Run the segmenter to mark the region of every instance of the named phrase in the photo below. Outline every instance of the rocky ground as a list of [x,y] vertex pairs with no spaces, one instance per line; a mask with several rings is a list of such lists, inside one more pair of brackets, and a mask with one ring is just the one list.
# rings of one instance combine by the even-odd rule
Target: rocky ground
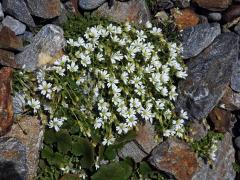
[[218,145],[216,158],[212,168],[194,154],[186,143],[180,140],[171,139],[158,145],[153,142],[154,131],[148,126],[142,128],[136,140],[126,144],[119,153],[120,157],[130,156],[138,163],[144,158],[148,157],[151,164],[158,169],[167,173],[180,180],[221,180],[240,179],[234,170],[232,163],[240,161],[240,79],[239,39],[240,35],[240,0],[149,0],[148,4],[143,0],[114,0],[106,2],[105,0],[0,0],[0,68],[0,136],[0,179],[11,176],[17,179],[35,179],[38,163],[38,152],[40,148],[43,135],[43,129],[40,122],[37,118],[27,117],[20,121],[13,118],[21,109],[20,98],[11,96],[11,80],[13,68],[25,68],[29,70],[34,70],[44,64],[54,61],[61,55],[65,42],[61,25],[67,21],[69,13],[75,15],[90,12],[98,16],[108,17],[116,21],[124,21],[128,20],[138,23],[145,23],[151,20],[160,24],[164,19],[172,17],[181,33],[183,48],[182,56],[186,59],[189,75],[186,80],[179,82],[179,96],[176,104],[176,108],[186,110],[191,120],[192,137],[197,140],[207,134],[204,124],[204,118],[213,126],[215,131],[224,133],[224,138]]

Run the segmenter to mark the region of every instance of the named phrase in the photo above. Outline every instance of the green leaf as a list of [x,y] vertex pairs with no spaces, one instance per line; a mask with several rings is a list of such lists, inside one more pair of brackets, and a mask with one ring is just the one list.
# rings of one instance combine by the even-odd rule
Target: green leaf
[[105,151],[104,154],[105,159],[110,160],[116,159],[115,158],[117,154],[117,148],[114,146],[108,146]]
[[71,150],[71,145],[72,139],[68,132],[69,131],[63,130],[57,133],[57,147],[60,153],[61,152],[66,154],[69,151]]
[[77,175],[69,174],[64,174],[66,175],[62,176],[60,180],[79,180],[79,177]]
[[131,175],[132,171],[132,167],[125,162],[126,161],[122,161],[120,162],[112,163],[110,164],[101,166],[99,170],[93,175],[91,179],[94,180],[127,180]]
[[52,144],[57,142],[56,132],[55,132],[51,129],[46,129],[44,138],[44,142],[47,144]]
[[150,166],[149,167],[148,163],[144,162],[141,162],[139,168],[139,172],[141,175],[146,176],[151,172],[152,172],[152,170]]

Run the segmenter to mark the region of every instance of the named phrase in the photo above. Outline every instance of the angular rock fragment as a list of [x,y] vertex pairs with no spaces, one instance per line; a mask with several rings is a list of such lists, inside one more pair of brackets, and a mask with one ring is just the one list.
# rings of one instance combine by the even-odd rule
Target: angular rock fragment
[[12,52],[0,49],[0,65],[6,66],[14,68],[19,68],[19,64],[18,66],[15,60],[15,56],[13,52],[12,54]]
[[232,67],[236,62],[238,58],[238,53],[239,49],[238,45],[239,38],[236,34],[232,33],[223,33],[216,38],[213,43],[200,54],[194,58],[191,59],[187,65],[188,67],[188,77],[184,80],[179,83],[178,98],[176,102],[176,107],[179,112],[182,108],[183,109],[188,112],[190,119],[195,119],[200,120],[207,117],[207,116],[211,111],[219,102],[223,96],[230,82],[231,77]]
[[230,4],[231,6],[232,0],[193,0],[193,2],[197,4],[199,6],[206,9],[213,11],[223,11],[229,7]]
[[4,67],[0,69],[0,136],[1,136],[7,133],[10,129],[13,123],[13,109],[12,105],[11,88],[11,82],[12,72],[12,68],[6,67]]
[[3,8],[4,12],[5,12],[31,27],[35,27],[35,23],[26,5],[24,0],[4,0],[2,3]]
[[108,3],[105,3],[95,11],[94,10],[94,14],[99,16],[108,17],[113,20],[119,22],[131,21],[137,24],[137,23],[141,23],[145,24],[148,21],[150,21],[150,13],[147,5],[145,1],[143,0],[130,0],[132,1],[123,2],[115,1],[113,6],[111,7],[108,6]]
[[2,22],[3,26],[5,26],[12,30],[16,35],[19,35],[24,33],[26,29],[26,26],[22,23],[15,19],[10,16],[6,16]]
[[26,153],[27,161],[26,163],[28,168],[27,179],[35,179],[37,174],[38,165],[39,159],[39,154],[41,147],[42,149],[43,131],[44,133],[43,127],[40,123],[40,120],[36,117],[32,117],[28,116],[30,117],[26,117],[19,119],[18,124],[14,124],[12,127],[11,131],[7,134],[7,136],[16,138],[17,139],[26,147]]
[[232,117],[233,119],[231,112],[227,111],[217,107],[215,107],[209,115],[209,117],[214,126],[214,129],[215,131],[224,133],[231,130],[232,126],[231,125]]
[[224,139],[220,142],[219,142],[217,146],[216,159],[213,163],[212,167],[208,167],[210,166],[202,161],[204,160],[199,159],[199,164],[200,168],[199,169],[194,175],[192,179],[193,180],[234,180],[236,175],[236,173],[233,168],[233,164],[235,161],[235,151],[233,147],[232,141],[232,137],[229,133],[225,133],[225,135]]
[[181,179],[187,180],[191,180],[192,177],[196,172],[198,168],[197,156],[185,142],[175,139],[170,139],[160,144],[156,147],[154,149],[151,154],[151,156],[149,160],[152,165],[158,169],[174,175],[176,179],[183,180]]
[[235,64],[234,65],[232,69],[232,73],[230,86],[234,91],[239,92],[240,92],[240,67],[239,69],[240,65],[240,54],[239,52],[239,57]]
[[210,45],[214,40],[221,32],[220,24],[216,23],[209,24],[207,23],[203,23],[205,24],[200,24],[196,26],[185,29],[182,33],[183,52],[182,53],[183,58],[187,59],[193,57],[197,55]]
[[220,107],[229,111],[235,111],[240,110],[240,94],[236,92],[235,92],[229,87],[228,87],[224,95],[219,104]]
[[198,24],[200,20],[199,17],[192,9],[188,8],[189,9],[177,10],[175,9],[171,11],[172,14],[174,18],[176,24],[180,30],[195,26],[196,25]]
[[124,145],[122,149],[118,152],[119,157],[123,158],[124,160],[126,157],[130,157],[131,158],[137,163],[141,162],[143,158],[144,158],[148,155],[146,153],[142,151],[134,141],[132,141]]
[[106,2],[106,0],[79,0],[79,4],[80,8],[81,8],[85,10],[92,10],[97,8],[102,5],[102,4]]
[[0,2],[0,20],[3,20],[4,16],[3,9],[2,8],[2,4]]
[[61,7],[60,0],[26,0],[27,5],[29,8],[30,12],[32,15],[46,19],[50,19],[60,15],[61,13]]
[[207,135],[208,130],[207,129],[204,125],[205,124],[198,122],[200,121],[194,121],[190,123],[189,128],[189,133],[188,135],[194,140],[198,141],[200,140]]
[[0,48],[2,49],[11,50],[15,51],[13,50],[20,50],[23,46],[23,44],[21,38],[17,37],[13,31],[7,27],[3,27],[0,31]]
[[223,20],[225,23],[230,22],[236,18],[240,16],[240,5],[238,4],[234,5],[232,5],[228,8],[226,12],[224,12],[223,16]]
[[4,137],[0,138],[0,179],[4,180],[7,179],[19,180],[23,180],[27,179],[27,173],[28,171],[27,166],[26,151],[26,147],[19,141],[15,138],[9,137]]
[[25,69],[30,70],[34,70],[38,67],[42,65],[44,65],[54,61],[59,58],[59,57],[62,53],[62,48],[64,47],[65,43],[64,35],[63,34],[63,30],[58,26],[50,24],[48,24],[41,29],[33,39],[31,43],[24,48],[24,51],[16,55],[16,61],[18,65],[24,66],[25,64]]

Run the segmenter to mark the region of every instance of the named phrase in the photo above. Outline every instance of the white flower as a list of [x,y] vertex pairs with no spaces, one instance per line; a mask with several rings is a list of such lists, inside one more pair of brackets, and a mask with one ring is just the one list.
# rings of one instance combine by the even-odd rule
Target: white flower
[[163,110],[165,106],[164,102],[163,101],[159,99],[159,100],[156,101],[156,108],[160,110]]
[[151,109],[147,107],[147,108],[142,110],[141,116],[146,120],[149,120],[152,124],[152,121],[155,116],[155,114],[151,112]]
[[115,77],[109,77],[108,80],[107,87],[110,87],[114,85],[119,83],[119,80],[114,78]]
[[117,61],[121,61],[123,58],[123,56],[120,51],[116,51],[118,52],[112,54],[111,59],[111,61],[114,65],[116,62]]
[[58,67],[54,67],[55,70],[57,74],[59,74],[61,76],[65,76],[65,72],[64,74],[65,70],[66,69],[64,69],[60,66],[56,66]]
[[66,62],[70,61],[69,57],[65,55],[64,55],[56,61],[55,60],[54,65],[59,66],[63,66],[67,63]]
[[184,119],[188,119],[188,117],[187,112],[186,112],[183,110],[181,110],[180,115],[180,117]]
[[129,76],[128,78],[128,74],[129,75],[125,70],[121,75],[121,78],[125,85],[126,84],[127,84]]
[[64,117],[60,118],[55,118],[49,122],[49,125],[48,123],[49,128],[54,128],[57,133],[60,129],[60,128],[63,124],[64,120],[66,120],[66,118],[62,118]]
[[94,127],[96,129],[98,129],[102,127],[104,123],[102,118],[97,118],[95,122]]
[[62,90],[62,86],[58,85],[60,86],[55,86],[53,87],[53,91],[56,91],[57,93],[61,91]]
[[137,120],[136,116],[133,115],[133,116],[127,118],[126,122],[128,127],[131,128],[135,126],[136,126],[137,122]]
[[34,109],[34,113],[38,112],[36,111],[40,109],[40,101],[36,99],[32,98],[31,100],[28,100],[27,104],[32,108]]
[[97,60],[100,61],[100,62],[104,60],[103,55],[100,53],[98,53],[97,56]]
[[180,78],[183,78],[184,79],[188,76],[186,71],[177,71],[176,76]]
[[145,28],[151,29],[152,27],[152,23],[149,21],[147,21],[145,25],[147,27]]
[[130,107],[133,108],[133,107],[136,108],[140,108],[141,107],[141,103],[139,99],[137,98],[131,98],[130,101]]
[[104,139],[102,143],[104,146],[107,145],[108,145],[108,146],[113,144],[115,142],[115,138],[113,136],[109,136],[111,137],[105,138]]
[[118,133],[119,134],[125,133],[124,134],[128,132],[128,128],[126,124],[122,123],[120,123],[116,128],[116,129]]
[[155,35],[161,35],[162,31],[162,29],[161,28],[153,27],[151,31],[149,32]]
[[167,87],[163,87],[161,90],[161,94],[166,97],[167,95],[168,97],[168,91]]
[[40,84],[38,88],[41,92],[42,95],[50,94],[52,92],[52,88],[51,90],[52,84],[50,83],[45,82],[47,81],[43,81],[42,84]]
[[125,29],[123,29],[127,32],[129,32],[131,29],[132,28],[129,22],[126,22],[125,25]]
[[88,54],[80,53],[78,57],[81,59],[81,64],[85,67],[87,67],[90,63],[91,65],[91,59],[89,55]]
[[175,101],[177,96],[179,95],[176,93],[176,87],[174,86],[172,86],[170,91],[169,94],[169,98],[170,100],[174,100]]
[[79,65],[75,64],[75,62],[72,62],[70,66],[68,63],[67,68],[70,72],[77,72],[79,67],[77,66]]

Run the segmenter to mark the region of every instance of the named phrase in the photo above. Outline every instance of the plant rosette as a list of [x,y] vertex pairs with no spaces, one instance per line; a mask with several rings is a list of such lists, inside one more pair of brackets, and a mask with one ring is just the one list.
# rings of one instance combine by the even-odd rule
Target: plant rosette
[[162,33],[161,29],[153,26],[149,21],[144,28],[137,28],[129,23],[119,24],[111,23],[107,25],[98,25],[88,28],[83,36],[73,39],[68,39],[65,54],[52,65],[46,66],[33,73],[22,71],[16,74],[19,87],[17,91],[22,94],[26,104],[26,108],[43,117],[47,116],[43,122],[51,129],[58,132],[64,129],[78,127],[83,137],[87,137],[94,146],[101,144],[107,146],[114,144],[117,138],[123,136],[136,128],[138,124],[148,121],[154,125],[160,137],[176,136],[182,138],[185,132],[184,123],[188,119],[187,113],[183,111],[179,114],[175,114],[175,109],[174,102],[178,96],[175,85],[177,80],[186,78],[187,74],[187,70],[180,55],[181,47],[173,42],[168,42]]

